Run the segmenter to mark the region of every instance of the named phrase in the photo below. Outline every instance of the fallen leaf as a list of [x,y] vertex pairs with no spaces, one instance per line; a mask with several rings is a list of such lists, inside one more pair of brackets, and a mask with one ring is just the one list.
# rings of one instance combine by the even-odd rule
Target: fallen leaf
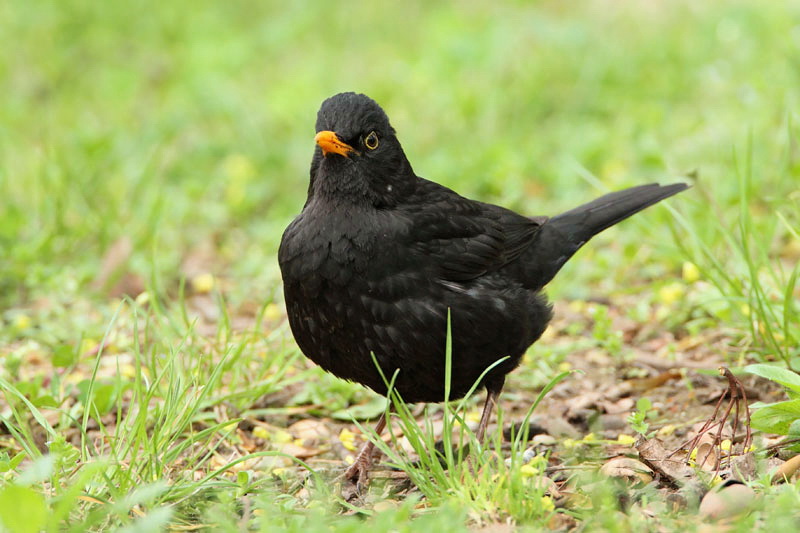
[[642,461],[656,472],[667,478],[675,485],[680,486],[696,477],[692,470],[678,454],[673,454],[667,451],[660,439],[653,438],[648,440],[643,441],[636,446]]
[[681,371],[675,369],[671,369],[652,377],[642,378],[634,378],[626,380],[612,387],[607,391],[606,396],[609,399],[625,398],[635,393],[643,393],[655,388],[662,386],[672,380],[680,379],[684,376]]
[[319,420],[310,418],[301,420],[289,426],[287,430],[292,434],[294,438],[299,439],[308,444],[329,438],[331,434],[330,430],[326,424]]
[[713,438],[707,434],[702,437],[700,442],[692,453],[696,464],[703,470],[708,471],[716,471],[719,461],[718,446],[713,443]]
[[630,397],[624,397],[615,402],[605,401],[599,402],[599,404],[607,414],[619,414],[628,413],[633,410],[635,403],[634,399]]
[[298,445],[294,443],[287,443],[282,445],[278,448],[280,452],[301,459],[305,459],[319,455],[325,451],[325,450],[318,448],[310,448]]
[[642,462],[628,457],[615,457],[608,461],[601,467],[600,472],[609,477],[616,477],[625,479],[631,482],[637,482],[648,483],[653,480],[653,470]]

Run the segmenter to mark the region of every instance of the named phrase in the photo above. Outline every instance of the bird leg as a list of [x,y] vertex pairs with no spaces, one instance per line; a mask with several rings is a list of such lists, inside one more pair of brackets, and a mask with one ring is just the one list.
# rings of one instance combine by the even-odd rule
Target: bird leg
[[[502,383],[501,386],[497,388],[492,387],[492,388],[487,387],[487,395],[480,421],[476,433],[476,439],[480,446],[481,444],[482,446],[485,435],[492,413],[496,407],[499,396],[502,389]],[[469,472],[474,476],[476,471],[475,468],[472,455],[470,453],[466,459]]]
[[486,430],[492,414],[497,404],[501,390],[501,388],[496,389],[487,387],[487,395],[480,421],[476,433],[477,442],[482,443],[485,435]]
[[[355,485],[355,492],[352,496],[360,494],[367,487],[369,480],[369,471],[372,465],[373,455],[375,448],[374,442],[368,440],[363,446],[356,457],[353,463],[343,474],[343,478],[352,485]],[[376,424],[375,429],[376,433],[379,437],[386,425],[386,418],[385,413],[382,413]]]

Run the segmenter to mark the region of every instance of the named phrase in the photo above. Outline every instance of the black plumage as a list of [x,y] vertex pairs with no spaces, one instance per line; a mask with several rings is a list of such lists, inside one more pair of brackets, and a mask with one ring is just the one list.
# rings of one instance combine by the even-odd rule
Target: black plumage
[[[363,384],[384,395],[387,389],[369,354],[373,353],[387,377],[398,371],[395,387],[406,402],[436,402],[444,399],[447,316],[450,309],[453,343],[451,400],[463,396],[489,365],[506,356],[481,382],[490,394],[479,431],[482,437],[491,407],[503,385],[505,375],[516,367],[526,349],[541,336],[553,314],[542,290],[564,264],[593,235],[643,209],[688,187],[684,184],[639,186],[610,194],[552,218],[523,216],[501,207],[464,198],[448,188],[416,176],[382,108],[370,98],[356,93],[341,93],[326,100],[319,109],[307,201],[300,215],[285,229],[279,253],[288,317],[295,339],[305,355],[336,376]],[[349,476],[363,481],[370,454],[355,471],[352,467]]]

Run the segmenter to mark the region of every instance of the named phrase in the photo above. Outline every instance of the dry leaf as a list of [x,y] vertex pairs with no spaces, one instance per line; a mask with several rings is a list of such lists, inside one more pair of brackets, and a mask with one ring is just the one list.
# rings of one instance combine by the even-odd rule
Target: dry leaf
[[643,378],[634,378],[626,380],[614,386],[606,392],[606,398],[613,399],[623,398],[635,393],[643,393],[655,388],[662,386],[672,380],[683,378],[682,372],[678,370],[668,370],[653,377]]
[[606,476],[623,478],[630,482],[639,482],[648,483],[653,480],[653,471],[651,468],[639,461],[628,457],[615,457],[607,462],[601,467],[600,472]]
[[599,404],[607,414],[626,414],[633,410],[635,406],[635,402],[633,398],[629,397],[625,397],[615,402],[607,401],[598,402]]
[[305,459],[319,455],[325,451],[325,450],[318,448],[309,448],[292,443],[281,444],[278,448],[279,451],[288,455],[301,459]]
[[311,443],[330,438],[331,432],[327,425],[321,421],[316,419],[303,419],[291,425],[287,428],[294,438],[302,440],[307,445]]
[[719,459],[718,446],[713,443],[713,438],[706,434],[702,438],[696,449],[695,463],[703,470],[708,471],[716,471]]
[[558,498],[561,497],[561,493],[558,488],[558,485],[550,478],[546,476],[542,476],[534,481],[534,486],[541,490],[543,490],[544,494],[548,495],[554,498]]
[[691,468],[687,466],[682,458],[679,454],[673,454],[666,450],[661,441],[656,438],[640,442],[636,447],[639,452],[641,460],[655,471],[666,477],[676,485],[681,485],[693,479],[694,473]]

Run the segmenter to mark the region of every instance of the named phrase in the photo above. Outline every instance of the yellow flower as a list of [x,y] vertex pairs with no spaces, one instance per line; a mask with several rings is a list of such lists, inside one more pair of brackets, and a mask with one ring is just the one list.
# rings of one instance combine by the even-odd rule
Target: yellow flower
[[149,292],[145,291],[141,293],[135,298],[135,302],[139,307],[146,305],[150,300],[150,296]]
[[277,320],[281,315],[280,309],[277,304],[273,303],[267,304],[264,314],[265,318],[269,320]]
[[123,377],[130,379],[134,378],[136,374],[136,370],[134,365],[129,363],[120,365],[120,372]]
[[278,430],[271,436],[271,440],[276,443],[281,444],[286,444],[290,443],[294,440],[292,436],[289,432],[282,430]]
[[661,287],[658,292],[658,298],[663,304],[670,305],[679,301],[683,297],[684,291],[684,286],[677,282]]
[[554,510],[555,506],[554,502],[552,498],[548,496],[542,496],[541,498],[541,502],[542,506],[545,511],[550,512]]
[[692,262],[687,261],[682,264],[682,276],[684,280],[688,283],[694,283],[700,279],[700,272],[698,267]]
[[214,287],[215,283],[215,279],[212,273],[204,273],[196,276],[191,279],[191,285],[193,290],[197,293],[202,294],[209,293]]
[[355,451],[356,449],[355,441],[356,435],[352,432],[346,428],[341,430],[339,435],[339,439],[342,444],[347,450],[351,451]]
[[264,427],[260,426],[256,426],[253,430],[253,433],[252,431],[254,437],[266,440],[269,439],[269,432]]
[[676,429],[675,425],[669,424],[664,426],[658,430],[657,435],[662,437],[672,435],[676,430]]
[[570,310],[576,313],[580,313],[581,314],[585,312],[588,305],[586,301],[582,300],[573,300],[569,302],[568,306]]
[[635,444],[636,440],[636,438],[626,434],[620,434],[617,439],[618,444],[629,446]]
[[79,349],[80,354],[85,354],[93,351],[98,348],[99,343],[97,340],[89,338],[84,338],[81,342]]
[[32,324],[32,319],[26,314],[22,313],[15,316],[13,321],[13,325],[15,329],[20,330],[24,330],[30,328]]
[[480,421],[481,415],[478,411],[469,411],[466,415],[465,417],[466,421],[470,422],[474,422],[476,423]]
[[520,467],[520,472],[522,476],[526,478],[528,477],[539,476],[540,470],[530,464],[525,464]]

